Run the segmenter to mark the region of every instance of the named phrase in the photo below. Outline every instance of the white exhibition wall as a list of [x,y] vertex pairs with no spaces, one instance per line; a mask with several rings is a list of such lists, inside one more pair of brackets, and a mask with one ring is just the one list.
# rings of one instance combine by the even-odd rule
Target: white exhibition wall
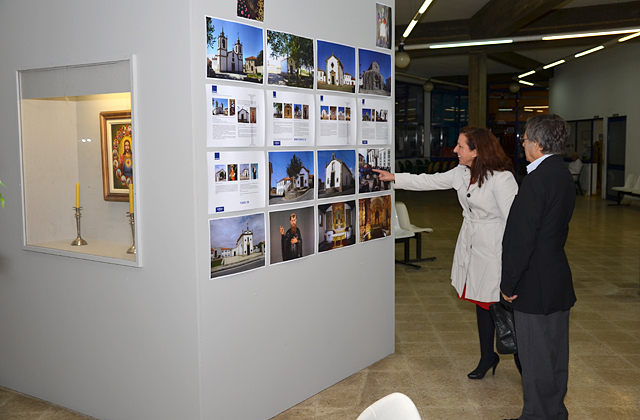
[[[637,70],[640,66],[640,43],[629,41],[624,44],[588,55],[555,68],[555,76],[550,83],[550,112],[557,114],[568,120],[590,119],[596,116],[607,118],[616,114],[627,117],[627,132],[625,173],[640,173],[640,142],[637,138],[637,134],[640,130],[640,103],[637,99],[637,92],[640,92],[640,81],[637,76]],[[604,138],[606,143],[607,124],[605,119],[604,128]]]
[[[199,272],[203,414],[206,419],[262,419],[271,417],[386,356],[394,351],[394,242],[389,238],[323,253],[298,261],[271,266],[241,275],[209,280],[206,264],[199,264]],[[266,1],[263,28],[383,52],[375,47],[375,0],[349,2],[331,0],[315,5],[286,0]],[[204,16],[235,20],[236,1],[211,3],[200,1],[194,2],[192,32],[192,108],[199,111],[206,102],[204,84],[213,82],[205,78]],[[201,263],[210,259],[208,230],[199,225],[198,249]],[[206,183],[197,183],[199,223],[206,220]],[[196,157],[199,178],[206,178],[205,155],[204,141],[197,141]],[[205,113],[194,112],[194,138],[203,138],[205,125]],[[229,41],[235,40],[235,34],[229,34]],[[393,2],[381,2],[394,7]]]
[[[210,260],[207,192],[205,93],[205,24],[204,15],[236,21],[236,2],[168,1],[153,7],[141,0],[101,3],[73,0],[61,5],[40,0],[0,1],[0,38],[13,40],[0,44],[0,178],[6,205],[0,215],[0,385],[103,419],[267,419],[393,352],[394,338],[393,239],[378,240],[230,277],[209,280]],[[130,59],[136,61],[131,102],[137,131],[136,214],[140,268],[84,260],[24,250],[20,131],[16,71]],[[294,1],[273,0],[266,3],[264,28],[375,50],[375,0],[348,2],[330,0],[313,9]],[[70,157],[79,154],[69,142]],[[80,178],[89,169],[78,168]],[[77,180],[68,179],[70,191]],[[98,112],[90,106],[81,112]]]

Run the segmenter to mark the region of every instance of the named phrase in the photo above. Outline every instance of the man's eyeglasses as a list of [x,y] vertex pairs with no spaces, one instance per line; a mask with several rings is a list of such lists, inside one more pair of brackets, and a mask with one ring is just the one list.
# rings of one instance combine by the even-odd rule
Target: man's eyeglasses
[[522,144],[526,141],[530,141],[529,140],[527,137],[523,136],[520,140],[521,145]]

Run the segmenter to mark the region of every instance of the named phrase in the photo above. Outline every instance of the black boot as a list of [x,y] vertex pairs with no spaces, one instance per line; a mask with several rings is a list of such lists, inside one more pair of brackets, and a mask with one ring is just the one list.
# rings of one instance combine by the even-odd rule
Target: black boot
[[494,374],[497,366],[500,360],[498,354],[494,352],[494,342],[495,326],[489,310],[485,310],[476,304],[476,311],[479,337],[481,352],[481,358],[479,363],[475,370],[469,373],[468,376],[471,379],[482,379],[489,369],[493,368],[492,374]]

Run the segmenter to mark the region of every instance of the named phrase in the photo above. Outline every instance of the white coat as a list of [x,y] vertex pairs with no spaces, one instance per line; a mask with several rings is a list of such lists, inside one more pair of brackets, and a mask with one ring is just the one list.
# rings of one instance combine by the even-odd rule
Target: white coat
[[519,188],[511,172],[495,172],[486,179],[481,188],[475,183],[470,185],[470,169],[466,166],[460,165],[444,173],[414,175],[405,173],[395,174],[395,188],[400,189],[421,191],[455,189],[463,211],[463,223],[457,240],[451,272],[452,285],[461,297],[466,284],[465,298],[483,302],[499,302],[500,293],[502,242],[503,235],[510,208]]

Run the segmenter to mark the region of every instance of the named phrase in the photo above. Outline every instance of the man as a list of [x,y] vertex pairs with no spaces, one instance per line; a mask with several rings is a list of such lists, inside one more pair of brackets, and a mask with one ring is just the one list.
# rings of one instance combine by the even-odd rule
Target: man
[[570,125],[557,115],[540,115],[531,118],[526,122],[523,146],[527,160],[532,163],[527,166],[528,175],[524,178],[509,214],[503,239],[501,292],[503,300],[514,309],[514,315],[519,359],[522,366],[522,377],[524,406],[519,420],[568,420],[568,413],[563,401],[567,390],[569,347],[569,311],[576,301],[570,269],[564,248],[575,203],[574,183],[561,155],[564,143],[570,134]]
[[571,174],[575,176],[579,175],[581,171],[583,164],[581,160],[576,152],[574,152],[572,156],[572,161],[569,165],[568,167]]
[[280,226],[280,232],[282,236],[282,252],[283,260],[285,261],[301,257],[302,255],[302,251],[301,234],[299,229],[297,229],[297,215],[293,212],[290,216],[290,221],[291,227],[285,234],[283,226]]

